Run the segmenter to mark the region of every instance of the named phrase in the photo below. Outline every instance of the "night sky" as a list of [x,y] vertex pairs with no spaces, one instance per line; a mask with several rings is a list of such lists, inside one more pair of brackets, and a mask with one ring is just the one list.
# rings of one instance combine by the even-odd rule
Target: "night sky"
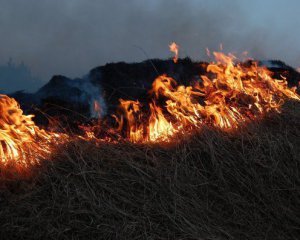
[[[257,0],[253,1],[245,0],[143,0],[33,0],[0,0],[0,66],[6,66],[10,58],[13,64],[18,65],[22,62],[31,69],[31,73],[35,79],[27,82],[20,80],[8,79],[9,83],[0,78],[0,90],[9,87],[9,91],[21,89],[34,90],[50,79],[53,74],[61,74],[71,77],[79,77],[86,73],[92,68],[109,62],[124,61],[131,62],[144,60],[148,57],[153,58],[167,58],[172,56],[168,49],[168,44],[172,41],[176,41],[181,47],[181,56],[189,56],[195,60],[206,59],[205,52],[206,47],[212,50],[218,50],[219,44],[223,42],[225,52],[237,52],[248,51],[250,56],[259,59],[279,59],[295,67],[300,66],[300,0]],[[146,56],[140,48],[147,52]]]

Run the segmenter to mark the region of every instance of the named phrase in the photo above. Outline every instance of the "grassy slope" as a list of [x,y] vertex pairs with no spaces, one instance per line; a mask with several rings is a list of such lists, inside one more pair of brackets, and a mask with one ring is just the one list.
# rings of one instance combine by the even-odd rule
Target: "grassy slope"
[[88,143],[73,143],[62,148],[54,159],[35,170],[37,174],[26,180],[3,180],[4,186],[0,191],[0,238],[9,239],[122,239],[298,239],[300,235],[300,104],[289,103],[281,115],[270,116],[260,123],[254,123],[235,134],[228,134],[207,128],[189,140],[185,140],[168,149],[158,146],[139,146],[128,144],[96,146]]

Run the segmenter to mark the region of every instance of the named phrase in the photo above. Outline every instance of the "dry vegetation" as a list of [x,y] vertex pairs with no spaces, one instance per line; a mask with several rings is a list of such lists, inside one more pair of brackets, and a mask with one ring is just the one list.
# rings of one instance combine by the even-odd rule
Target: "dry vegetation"
[[0,238],[5,239],[223,239],[299,239],[300,229],[300,103],[290,103],[285,106],[282,114],[271,114],[262,122],[253,124],[235,133],[223,133],[213,129],[205,129],[189,139],[183,139],[174,146],[161,146],[122,144],[115,145],[103,144],[98,147],[91,143],[77,142],[61,147],[58,154],[41,166],[32,170],[33,174],[25,178],[9,176],[2,170],[0,197]]

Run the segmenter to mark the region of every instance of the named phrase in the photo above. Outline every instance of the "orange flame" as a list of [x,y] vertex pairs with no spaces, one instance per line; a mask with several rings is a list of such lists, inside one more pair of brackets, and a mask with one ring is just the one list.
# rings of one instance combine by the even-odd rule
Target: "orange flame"
[[[96,133],[100,127],[100,119],[93,127],[82,127],[86,136],[80,138],[88,141],[93,140],[116,142],[116,140],[111,139],[109,134],[117,133],[118,137],[125,135],[127,139],[135,143],[152,142],[171,142],[175,135],[189,132],[194,129],[198,129],[205,125],[213,126],[226,131],[236,129],[245,123],[262,117],[270,111],[280,112],[281,107],[286,99],[300,100],[300,96],[296,92],[296,87],[289,89],[286,78],[278,79],[272,78],[272,74],[267,68],[258,66],[254,61],[248,64],[239,63],[237,58],[231,54],[226,55],[220,52],[213,52],[216,61],[206,65],[206,74],[200,76],[200,80],[194,84],[188,86],[178,85],[174,79],[166,75],[161,75],[155,79],[149,92],[151,99],[149,103],[142,104],[138,101],[120,99],[119,111],[113,116],[118,124],[116,129],[109,128],[104,137],[97,137]],[[25,116],[17,102],[5,95],[0,95],[0,160],[4,166],[11,162],[26,166],[36,163],[45,158],[54,150],[53,144],[64,143],[70,136],[50,132],[41,129],[34,124],[32,115]],[[94,108],[100,118],[101,108],[98,102],[94,102]],[[178,46],[175,52],[174,63],[178,58]]]
[[126,119],[127,123],[127,135],[132,142],[139,142],[143,140],[144,128],[144,127],[142,123],[142,116],[140,111],[141,105],[138,101],[133,101],[120,99],[120,109],[122,109],[124,114],[117,118],[117,121],[119,125],[118,129],[122,131],[124,124],[124,118]]
[[[220,52],[212,52],[217,62],[209,64],[206,69],[208,74],[201,76],[201,80],[192,86],[178,86],[174,79],[165,75],[160,76],[153,81],[152,88],[149,93],[153,95],[152,102],[148,105],[151,113],[148,119],[145,113],[141,111],[141,104],[137,101],[129,101],[121,100],[121,106],[123,113],[119,121],[121,123],[125,118],[127,123],[127,136],[132,142],[151,141],[169,141],[174,134],[183,131],[187,131],[194,128],[201,128],[205,123],[226,130],[235,129],[244,123],[261,117],[266,113],[270,111],[279,111],[285,99],[291,99],[300,100],[300,96],[296,92],[296,88],[288,88],[286,79],[281,80],[272,78],[272,74],[269,70],[254,63],[249,66],[241,63],[236,63],[237,58],[231,54],[226,55]],[[164,107],[158,107],[157,104],[162,96],[165,101]],[[119,124],[119,130],[123,129],[123,124]]]
[[[114,116],[117,121],[119,126],[118,129],[121,132],[124,127],[124,119],[127,123],[126,127],[127,131],[127,136],[132,142],[161,141],[168,141],[170,136],[172,136],[175,132],[171,122],[167,121],[160,107],[156,106],[155,102],[149,104],[150,112],[150,116],[148,120],[144,119],[147,117],[141,111],[141,104],[137,101],[126,101],[120,98],[120,108],[123,113],[118,118],[115,114]],[[147,124],[143,124],[145,120],[147,122]]]
[[178,61],[179,50],[179,46],[174,42],[172,42],[169,46],[170,51],[174,53],[175,54],[173,59],[174,63],[177,63]]
[[149,120],[149,137],[148,139],[153,142],[156,141],[169,141],[169,139],[176,131],[170,121],[169,123],[162,112],[162,110],[159,106],[158,108],[155,103],[151,104],[150,102],[149,107],[150,105],[151,114]]
[[13,163],[22,166],[26,166],[38,163],[40,159],[44,158],[51,153],[51,147],[54,142],[58,141],[60,136],[59,134],[49,133],[37,127],[32,120],[33,115],[24,115],[18,103],[13,99],[5,95],[0,95],[0,160],[3,166],[9,163]]

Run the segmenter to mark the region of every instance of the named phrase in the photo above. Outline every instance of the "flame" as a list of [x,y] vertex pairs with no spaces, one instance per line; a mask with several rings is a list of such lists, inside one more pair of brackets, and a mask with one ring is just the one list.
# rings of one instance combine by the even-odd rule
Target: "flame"
[[[170,141],[171,137],[179,132],[186,132],[195,128],[200,128],[205,124],[220,128],[226,131],[236,129],[243,124],[252,120],[263,117],[267,112],[272,111],[280,112],[280,108],[286,99],[300,100],[300,96],[296,92],[296,88],[289,88],[286,79],[273,79],[272,74],[267,68],[261,67],[254,62],[250,65],[251,66],[237,62],[238,59],[232,54],[226,54],[219,52],[213,52],[216,61],[207,65],[207,74],[200,76],[202,80],[191,86],[178,85],[174,79],[166,75],[161,75],[155,79],[149,92],[152,97],[152,101],[146,109],[150,109],[150,116],[141,110],[141,104],[137,101],[132,101],[120,100],[120,107],[124,113],[118,118],[120,132],[124,127],[123,121],[126,120],[127,138],[133,142],[158,141]],[[158,105],[162,100],[164,98],[164,104]]]
[[162,110],[159,106],[158,108],[155,103],[150,103],[149,106],[150,106],[151,114],[149,120],[149,141],[155,142],[156,141],[169,141],[169,139],[176,131],[173,126],[171,122],[167,121],[167,120],[162,112]]
[[[149,104],[150,113],[150,117],[146,120],[146,116],[141,110],[142,105],[137,101],[126,100],[120,99],[120,105],[119,107],[123,113],[118,117],[115,114],[114,117],[118,124],[118,131],[122,131],[124,127],[124,119],[127,124],[126,125],[127,132],[126,134],[128,138],[133,142],[144,142],[148,141],[152,142],[157,141],[168,141],[170,136],[171,136],[176,132],[172,125],[172,123],[167,120],[163,113],[161,108],[156,105],[155,102]],[[147,124],[144,124],[144,121],[147,121]]]
[[48,133],[44,130],[41,129],[36,126],[32,119],[34,115],[24,115],[18,103],[14,99],[4,95],[0,95],[0,160],[3,166],[9,163],[14,163],[21,166],[26,166],[38,163],[40,159],[44,158],[50,154],[52,150],[52,146],[54,142],[60,141],[60,135],[55,133]]
[[172,42],[169,46],[170,51],[174,53],[174,57],[173,59],[174,63],[177,63],[178,61],[179,50],[179,46],[174,42]]
[[142,117],[140,109],[141,108],[141,104],[137,101],[126,100],[120,99],[120,109],[123,110],[124,115],[119,115],[121,116],[116,118],[119,126],[118,129],[122,131],[124,124],[124,118],[126,119],[127,123],[127,135],[129,139],[133,142],[140,142],[144,139],[143,134],[144,136],[144,127],[142,123]]
[[[41,129],[32,121],[33,115],[24,115],[18,103],[13,99],[5,95],[0,95],[0,162],[4,165],[12,162],[25,166],[37,163],[51,154],[55,149],[55,144],[60,144],[78,137],[87,141],[97,141],[115,143],[122,140],[121,136],[134,143],[157,142],[172,142],[176,134],[185,134],[196,129],[201,129],[204,125],[213,126],[225,131],[237,129],[242,125],[251,121],[262,118],[265,114],[271,111],[279,112],[285,100],[289,99],[300,100],[300,96],[296,92],[296,87],[289,88],[285,78],[275,79],[267,68],[259,66],[253,61],[246,64],[241,63],[233,54],[226,54],[219,52],[212,52],[216,62],[200,65],[206,68],[206,74],[200,76],[200,80],[188,86],[180,85],[171,77],[164,74],[154,79],[149,95],[150,101],[143,104],[137,100],[128,100],[120,99],[120,104],[118,110],[113,116],[118,126],[117,128],[108,127],[103,131],[106,126],[101,120],[101,108],[98,102],[94,101],[94,109],[98,114],[99,119],[91,126],[79,126],[84,132],[83,136],[69,136],[65,134],[55,133]],[[175,54],[174,63],[178,58],[178,46],[173,42],[170,47]]]

